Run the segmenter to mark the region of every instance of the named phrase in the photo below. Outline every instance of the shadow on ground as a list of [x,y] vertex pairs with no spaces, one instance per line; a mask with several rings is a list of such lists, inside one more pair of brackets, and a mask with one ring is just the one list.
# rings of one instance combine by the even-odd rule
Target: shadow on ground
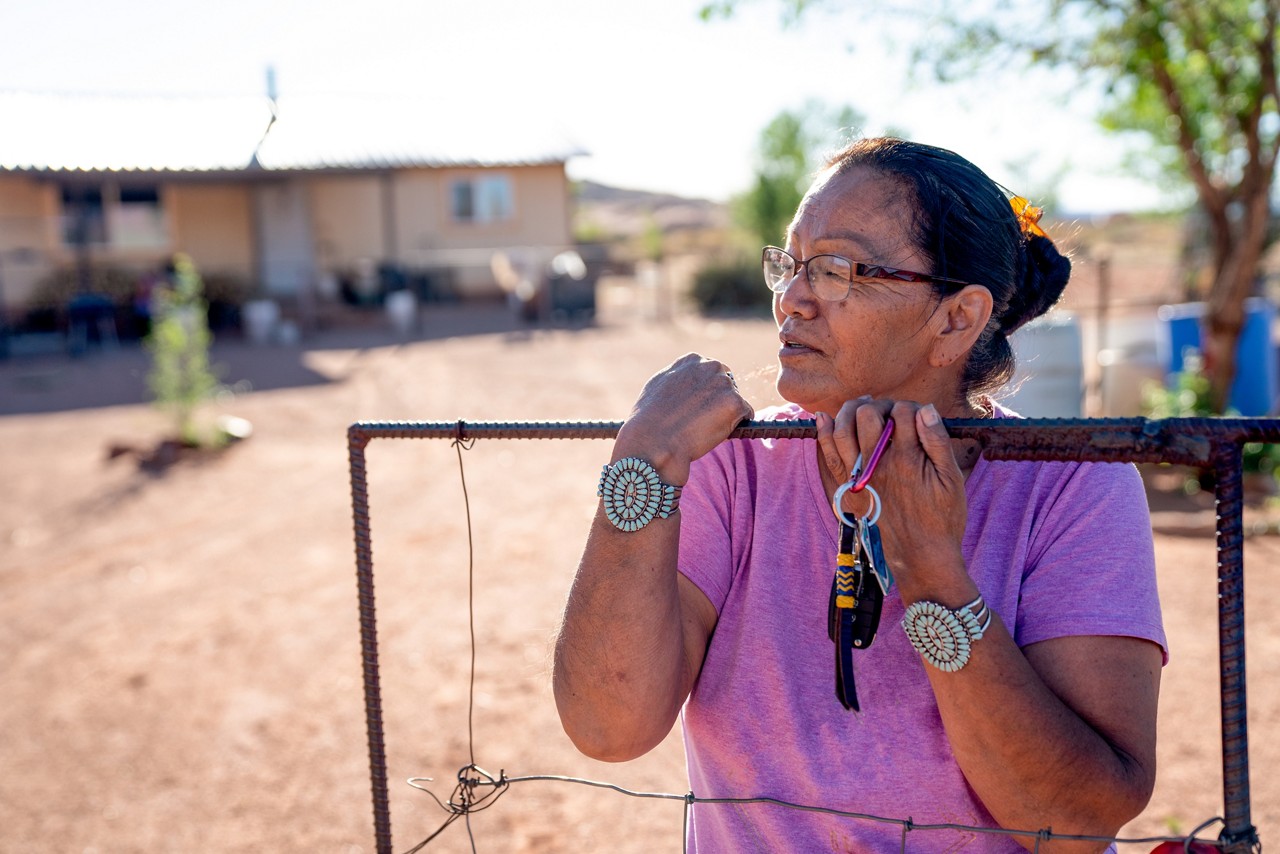
[[[305,362],[305,353],[320,350],[365,350],[458,336],[525,333],[533,328],[516,317],[505,305],[437,305],[423,311],[419,328],[408,334],[398,334],[383,323],[354,324],[321,330],[292,345],[255,346],[236,336],[214,341],[209,360],[218,370],[221,381],[230,386],[258,391],[310,386],[339,381],[311,369]],[[150,365],[148,352],[136,342],[106,349],[94,348],[76,358],[59,351],[14,356],[0,361],[0,416],[43,413],[145,403],[150,400],[146,380]]]

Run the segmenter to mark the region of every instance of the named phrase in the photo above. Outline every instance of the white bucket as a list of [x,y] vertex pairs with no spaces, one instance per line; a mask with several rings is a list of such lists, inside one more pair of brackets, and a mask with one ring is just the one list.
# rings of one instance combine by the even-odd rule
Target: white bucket
[[417,301],[415,295],[408,290],[392,291],[386,296],[385,305],[387,315],[393,329],[399,334],[406,335],[412,332],[416,326],[417,316]]
[[276,327],[280,318],[280,306],[273,300],[265,299],[247,301],[242,308],[242,314],[246,336],[250,342],[261,345],[275,341]]

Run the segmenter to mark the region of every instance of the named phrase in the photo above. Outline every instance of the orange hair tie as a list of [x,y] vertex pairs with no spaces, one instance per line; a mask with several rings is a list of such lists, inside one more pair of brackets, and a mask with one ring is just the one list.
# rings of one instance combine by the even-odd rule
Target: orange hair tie
[[1031,205],[1028,199],[1020,196],[1015,196],[1010,199],[1010,204],[1024,234],[1036,235],[1050,240],[1049,236],[1038,224],[1042,217],[1044,212],[1042,208]]

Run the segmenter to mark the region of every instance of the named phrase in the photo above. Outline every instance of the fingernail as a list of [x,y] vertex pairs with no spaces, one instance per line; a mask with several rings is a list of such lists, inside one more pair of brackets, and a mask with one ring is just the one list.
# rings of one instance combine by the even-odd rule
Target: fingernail
[[928,404],[921,409],[922,418],[926,426],[932,427],[937,425],[940,421],[940,416],[933,404]]

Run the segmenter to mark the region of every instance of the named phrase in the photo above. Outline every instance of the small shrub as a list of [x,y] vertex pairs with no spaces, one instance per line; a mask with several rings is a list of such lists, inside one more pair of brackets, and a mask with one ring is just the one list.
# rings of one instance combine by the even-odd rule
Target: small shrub
[[758,262],[739,260],[713,262],[695,274],[690,296],[703,313],[723,311],[748,311],[752,313],[767,314],[772,306],[772,294],[764,283]]
[[[1165,386],[1155,383],[1148,384],[1143,391],[1144,411],[1151,418],[1213,417],[1217,415],[1211,402],[1209,379],[1200,372],[1201,362],[1197,357],[1187,358],[1185,370],[1173,376],[1171,385]],[[1241,456],[1242,472],[1270,475],[1280,484],[1280,444],[1257,443],[1243,443]],[[1201,470],[1196,479],[1201,488],[1212,488],[1212,474],[1211,470]],[[1237,412],[1228,409],[1227,416],[1238,416]]]
[[154,313],[152,327],[146,345],[152,356],[152,368],[148,376],[148,383],[158,407],[170,413],[174,421],[175,435],[185,444],[196,447],[205,444],[195,422],[196,409],[219,390],[219,382],[209,365],[208,352],[212,337],[208,327],[202,281],[190,259],[179,254],[175,259],[171,286],[160,289],[153,295]]
[[1209,417],[1216,414],[1210,400],[1210,384],[1208,378],[1199,372],[1199,360],[1189,359],[1185,370],[1172,376],[1172,384],[1168,386],[1153,382],[1146,385],[1143,390],[1143,408],[1148,417],[1160,419],[1183,417]]

